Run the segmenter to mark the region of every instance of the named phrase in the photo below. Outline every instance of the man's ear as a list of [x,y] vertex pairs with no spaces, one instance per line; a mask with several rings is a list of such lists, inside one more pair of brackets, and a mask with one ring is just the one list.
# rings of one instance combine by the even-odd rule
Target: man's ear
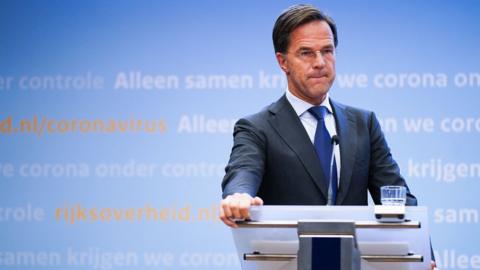
[[287,67],[287,61],[286,57],[283,53],[277,52],[276,53],[276,58],[279,65],[282,70],[288,75],[289,73],[289,71]]

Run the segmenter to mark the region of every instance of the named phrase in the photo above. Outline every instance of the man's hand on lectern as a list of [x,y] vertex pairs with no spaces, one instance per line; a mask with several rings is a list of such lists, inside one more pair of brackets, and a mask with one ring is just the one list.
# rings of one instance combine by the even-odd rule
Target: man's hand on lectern
[[220,214],[220,219],[227,225],[231,227],[237,227],[235,220],[244,220],[250,218],[250,214],[249,210],[251,205],[263,205],[263,200],[258,197],[252,198],[249,194],[245,193],[237,193],[228,196],[221,201]]

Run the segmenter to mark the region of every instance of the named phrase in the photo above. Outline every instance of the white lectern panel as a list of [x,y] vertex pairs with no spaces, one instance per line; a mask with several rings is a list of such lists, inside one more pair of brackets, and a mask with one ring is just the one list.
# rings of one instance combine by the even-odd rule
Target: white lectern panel
[[[393,269],[412,270],[420,269],[425,270],[430,269],[431,256],[428,223],[427,207],[406,207],[406,220],[419,221],[421,225],[420,229],[406,228],[398,229],[356,228],[357,241],[362,255],[406,255],[410,253],[422,255],[424,259],[423,262],[399,263],[380,263],[362,262],[362,269]],[[296,269],[296,261],[286,262],[269,262],[247,261],[243,260],[243,255],[255,252],[283,254],[296,254],[298,249],[298,238],[296,228],[239,228],[232,229],[235,242],[243,270]],[[373,206],[260,206],[251,208],[252,221],[274,221],[327,220],[375,221]]]

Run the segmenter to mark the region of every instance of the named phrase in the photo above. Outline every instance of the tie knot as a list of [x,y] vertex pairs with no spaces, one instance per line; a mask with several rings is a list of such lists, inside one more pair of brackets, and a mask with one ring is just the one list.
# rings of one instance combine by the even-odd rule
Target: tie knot
[[328,112],[327,108],[324,106],[313,106],[315,107],[311,107],[308,111],[312,114],[313,114],[316,119],[319,120],[324,119],[325,116]]

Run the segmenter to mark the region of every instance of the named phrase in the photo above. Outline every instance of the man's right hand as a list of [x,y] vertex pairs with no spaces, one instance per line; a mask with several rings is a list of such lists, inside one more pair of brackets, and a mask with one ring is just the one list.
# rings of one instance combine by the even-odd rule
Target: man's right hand
[[263,205],[263,200],[258,197],[252,198],[249,194],[245,193],[237,193],[228,196],[221,201],[220,214],[220,219],[227,225],[231,227],[237,227],[235,220],[242,220],[250,218],[250,214],[249,210],[251,205]]

